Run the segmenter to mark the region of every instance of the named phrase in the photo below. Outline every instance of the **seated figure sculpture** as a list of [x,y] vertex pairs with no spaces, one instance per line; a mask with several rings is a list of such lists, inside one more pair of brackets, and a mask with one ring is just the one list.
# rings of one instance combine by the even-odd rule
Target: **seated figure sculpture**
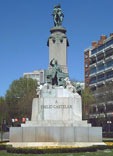
[[55,61],[54,57],[50,62],[50,64],[51,68],[47,70],[46,71],[46,79],[47,83],[58,86],[62,86],[66,87],[66,83],[64,79],[69,76],[67,75],[69,74],[62,72],[62,70],[60,66],[57,61],[56,59]]

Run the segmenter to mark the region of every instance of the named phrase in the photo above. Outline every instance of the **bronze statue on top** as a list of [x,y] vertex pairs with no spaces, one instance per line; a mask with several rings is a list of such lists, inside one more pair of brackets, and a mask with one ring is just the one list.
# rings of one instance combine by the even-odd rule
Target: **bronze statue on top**
[[61,7],[62,6],[59,5],[55,6],[52,14],[53,15],[54,25],[55,27],[60,26],[62,25],[63,17],[64,19],[64,14],[62,12]]

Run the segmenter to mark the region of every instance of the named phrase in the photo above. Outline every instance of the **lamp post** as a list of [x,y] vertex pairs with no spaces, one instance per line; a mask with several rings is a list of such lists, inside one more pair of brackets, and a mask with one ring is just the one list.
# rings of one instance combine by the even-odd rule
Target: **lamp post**
[[108,132],[110,132],[110,124],[113,123],[109,120],[107,121],[108,127]]
[[110,119],[110,116],[108,116],[107,125],[108,123],[108,132],[110,132],[110,124],[112,123]]

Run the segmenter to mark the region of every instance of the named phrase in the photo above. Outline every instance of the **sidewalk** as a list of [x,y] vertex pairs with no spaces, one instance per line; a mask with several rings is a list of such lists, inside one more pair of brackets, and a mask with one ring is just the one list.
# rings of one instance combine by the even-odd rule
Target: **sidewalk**
[[9,141],[9,132],[4,132],[2,135],[2,140],[1,137],[1,131],[0,134],[0,141]]

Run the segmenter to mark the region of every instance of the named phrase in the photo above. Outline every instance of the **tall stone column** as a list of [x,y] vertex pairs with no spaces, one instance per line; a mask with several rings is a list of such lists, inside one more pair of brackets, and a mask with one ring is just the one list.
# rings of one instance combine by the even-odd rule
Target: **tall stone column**
[[54,27],[50,30],[51,34],[48,40],[47,44],[49,47],[49,63],[54,57],[58,62],[58,63],[61,67],[63,72],[66,73],[68,73],[67,62],[67,46],[69,46],[69,43],[66,35],[66,31],[63,27],[59,26],[55,27]]

